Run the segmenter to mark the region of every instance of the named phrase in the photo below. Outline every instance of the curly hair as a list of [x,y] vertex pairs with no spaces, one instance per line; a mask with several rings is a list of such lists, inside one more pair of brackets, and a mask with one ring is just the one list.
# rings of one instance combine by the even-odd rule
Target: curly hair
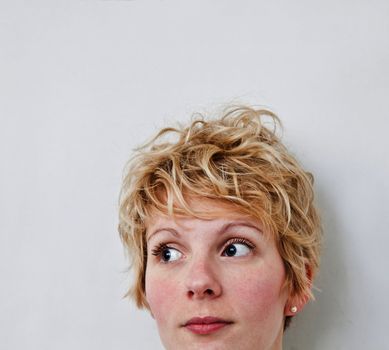
[[[220,200],[236,206],[237,210],[258,219],[274,238],[285,267],[287,285],[290,295],[305,298],[313,298],[311,290],[312,282],[319,265],[321,230],[319,215],[314,204],[313,177],[311,173],[305,171],[281,142],[278,133],[278,128],[282,128],[279,118],[270,110],[241,106],[227,108],[217,119],[207,119],[200,115],[196,115],[188,127],[183,126],[164,128],[148,143],[136,150],[126,169],[120,196],[119,232],[123,243],[131,259],[131,266],[135,273],[135,282],[126,295],[134,299],[138,307],[148,307],[145,296],[145,279],[147,252],[145,236],[147,219],[159,212],[170,215],[183,215],[207,218],[213,214],[193,211],[188,203],[188,196]],[[285,328],[289,324],[291,316],[285,319]],[[175,135],[175,139],[165,140]]]

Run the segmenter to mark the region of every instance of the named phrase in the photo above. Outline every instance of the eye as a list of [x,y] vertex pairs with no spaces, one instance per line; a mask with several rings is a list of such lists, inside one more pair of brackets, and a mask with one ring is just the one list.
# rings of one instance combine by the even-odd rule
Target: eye
[[175,261],[181,258],[182,257],[182,253],[178,250],[173,248],[166,245],[162,245],[152,250],[152,254],[160,258],[164,263]]
[[167,247],[162,250],[161,255],[162,260],[165,261],[165,262],[178,260],[183,255],[179,251],[173,248],[172,248]]
[[236,256],[238,257],[243,256],[247,256],[254,248],[254,246],[249,242],[244,239],[234,239],[234,240],[227,242],[227,244],[223,251],[223,256],[233,257]]

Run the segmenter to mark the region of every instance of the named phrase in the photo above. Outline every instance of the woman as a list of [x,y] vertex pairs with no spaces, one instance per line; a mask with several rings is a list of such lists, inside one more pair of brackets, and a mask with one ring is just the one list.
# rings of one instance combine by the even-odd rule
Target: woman
[[[280,124],[278,118],[268,110],[239,107],[228,109],[220,118],[206,121],[202,118],[195,119],[188,127],[162,129],[150,143],[140,149],[130,162],[123,184],[121,195],[119,231],[123,242],[131,256],[136,277],[135,284],[127,294],[135,299],[137,306],[148,308],[156,321],[162,342],[167,349],[282,349],[283,332],[293,318],[313,296],[311,292],[312,281],[318,269],[321,231],[318,215],[313,202],[313,176],[304,170],[282,144],[276,134],[276,126]],[[162,140],[176,133],[176,140]]]

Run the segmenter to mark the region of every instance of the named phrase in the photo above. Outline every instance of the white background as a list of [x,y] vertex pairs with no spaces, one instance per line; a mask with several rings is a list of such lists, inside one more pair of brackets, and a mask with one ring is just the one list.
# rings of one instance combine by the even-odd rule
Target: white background
[[389,284],[388,279],[389,209],[388,120],[389,84],[389,1],[268,1],[248,0],[22,1],[1,0],[0,5],[0,328],[0,349],[24,349],[161,349],[156,328],[148,313],[137,311],[123,296],[129,283],[124,256],[117,232],[117,202],[123,167],[133,148],[154,134],[157,129],[177,120],[185,121],[196,111],[211,111],[228,102],[263,104],[273,108],[284,122],[286,143],[306,167],[316,175],[317,200],[324,220],[325,245],[316,298],[294,322],[286,337],[284,350],[388,349],[389,339],[387,328]]

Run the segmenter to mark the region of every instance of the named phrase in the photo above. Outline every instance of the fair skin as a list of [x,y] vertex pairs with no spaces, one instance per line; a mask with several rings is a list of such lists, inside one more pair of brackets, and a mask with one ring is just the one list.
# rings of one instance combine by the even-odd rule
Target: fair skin
[[162,342],[167,350],[184,349],[239,349],[282,350],[283,325],[285,316],[294,314],[289,309],[297,303],[290,296],[285,285],[285,269],[273,239],[265,232],[258,221],[240,213],[234,208],[223,203],[209,200],[193,200],[191,204],[192,209],[218,213],[215,218],[205,220],[193,217],[171,217],[156,213],[147,225],[147,234],[146,298],[151,312],[157,323]]

